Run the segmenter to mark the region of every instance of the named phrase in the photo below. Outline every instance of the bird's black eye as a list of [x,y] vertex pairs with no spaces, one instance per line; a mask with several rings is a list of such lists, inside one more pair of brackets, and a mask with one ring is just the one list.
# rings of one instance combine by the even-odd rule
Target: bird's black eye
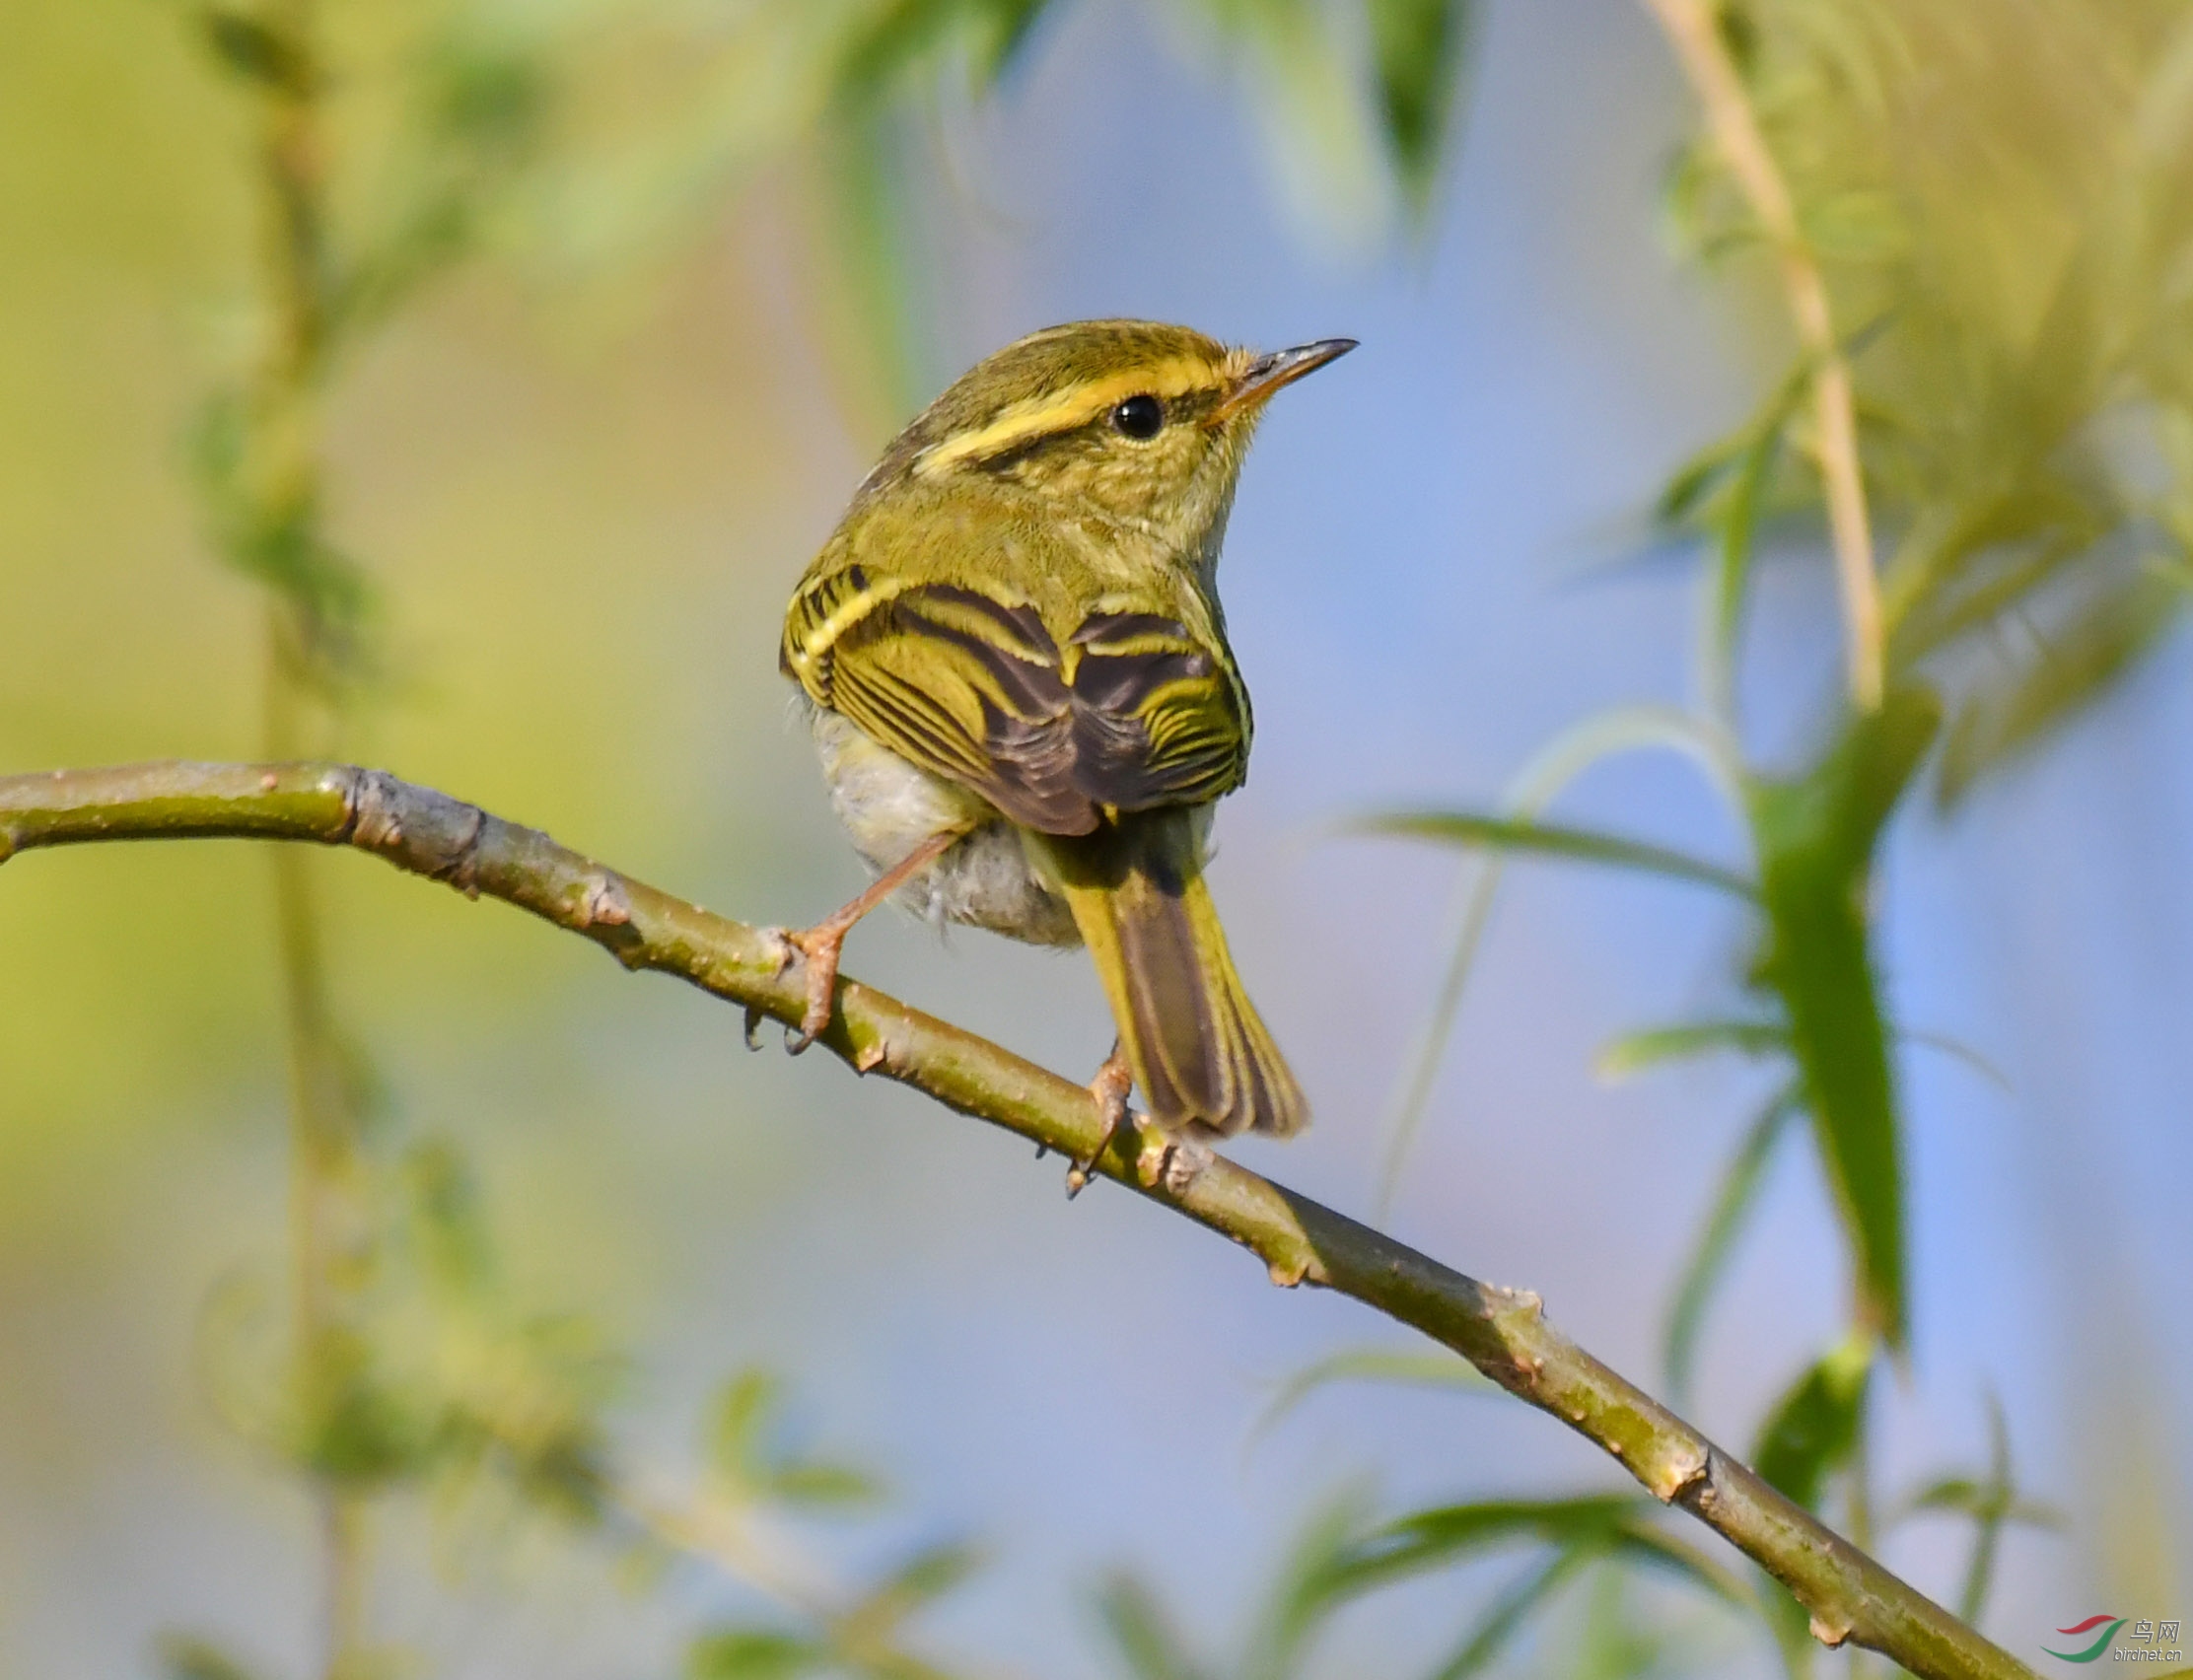
[[1137,394],[1122,401],[1111,410],[1110,422],[1114,429],[1126,437],[1140,441],[1146,441],[1156,436],[1166,422],[1163,404],[1153,395]]

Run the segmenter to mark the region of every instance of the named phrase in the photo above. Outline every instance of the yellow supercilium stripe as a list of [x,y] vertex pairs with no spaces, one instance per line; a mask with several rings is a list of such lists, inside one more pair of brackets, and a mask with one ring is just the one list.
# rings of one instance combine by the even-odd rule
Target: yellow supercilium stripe
[[1174,357],[1087,383],[1053,394],[1011,405],[981,429],[949,438],[922,454],[914,470],[923,477],[935,474],[969,459],[999,454],[1041,436],[1073,430],[1130,396],[1146,393],[1164,398],[1214,387],[1224,382],[1224,371],[1201,357]]

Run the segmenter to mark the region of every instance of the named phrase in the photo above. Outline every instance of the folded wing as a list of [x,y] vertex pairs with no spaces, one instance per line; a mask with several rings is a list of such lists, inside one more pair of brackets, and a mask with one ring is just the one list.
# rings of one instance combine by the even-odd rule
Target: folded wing
[[1246,697],[1228,661],[1177,621],[1155,611],[1098,612],[1057,636],[1030,602],[955,585],[872,581],[854,565],[814,583],[793,602],[781,662],[817,704],[834,709],[910,762],[975,790],[1016,822],[1051,835],[1088,835],[1111,812],[1207,803],[1241,783],[1251,729]]

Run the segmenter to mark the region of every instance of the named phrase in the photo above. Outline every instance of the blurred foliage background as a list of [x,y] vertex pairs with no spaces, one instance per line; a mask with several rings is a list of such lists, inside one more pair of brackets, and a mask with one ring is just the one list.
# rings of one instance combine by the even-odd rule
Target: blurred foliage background
[[[207,9],[150,0],[17,0],[0,19],[1,764],[335,750],[459,794],[742,917],[803,921],[855,883],[773,668],[781,597],[884,437],[957,368],[1023,330],[1080,315],[1148,314],[1267,345],[1346,331],[1367,349],[1270,422],[1229,552],[1229,615],[1260,707],[1256,778],[1222,818],[1218,889],[1245,968],[1310,1086],[1318,1130],[1255,1162],[1481,1275],[1536,1288],[1586,1346],[1685,1395],[1698,1421],[2021,1654],[2097,1604],[2159,1618],[2183,1611],[2193,1321],[2176,1241],[2188,1173],[2186,671],[2193,12],[2162,0],[1752,0],[1712,13],[1713,34],[1785,178],[1849,364],[1887,631],[1880,712],[1847,700],[1819,509],[1814,356],[1792,337],[1772,245],[1645,10],[1419,0],[286,1]],[[352,861],[209,846],[18,859],[0,894],[0,1672],[537,1674],[1695,1672],[1833,1666],[1709,1538],[1655,1516],[1591,1450],[1374,1334],[1344,1303],[1290,1297],[1116,1194],[1057,1208],[1054,1173],[897,1093],[741,1049],[736,1020],[490,907],[473,911]],[[1085,964],[882,924],[856,936],[852,969],[1063,1069],[1095,1065],[1106,1017]],[[1371,814],[1433,848],[1332,834]],[[1673,744],[1706,775],[1617,752]]]

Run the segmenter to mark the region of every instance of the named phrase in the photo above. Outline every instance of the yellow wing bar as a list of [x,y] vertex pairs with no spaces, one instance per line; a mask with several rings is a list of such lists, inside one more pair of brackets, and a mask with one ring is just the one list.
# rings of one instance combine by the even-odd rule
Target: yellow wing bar
[[1205,645],[1177,621],[1151,612],[1092,614],[1059,642],[1031,603],[952,585],[870,580],[853,565],[814,582],[796,598],[788,618],[781,663],[817,704],[834,709],[901,757],[978,792],[1017,822],[1052,834],[1088,834],[1106,812],[1207,803],[1238,786],[1245,771],[1250,726],[1246,697],[1223,649]]

